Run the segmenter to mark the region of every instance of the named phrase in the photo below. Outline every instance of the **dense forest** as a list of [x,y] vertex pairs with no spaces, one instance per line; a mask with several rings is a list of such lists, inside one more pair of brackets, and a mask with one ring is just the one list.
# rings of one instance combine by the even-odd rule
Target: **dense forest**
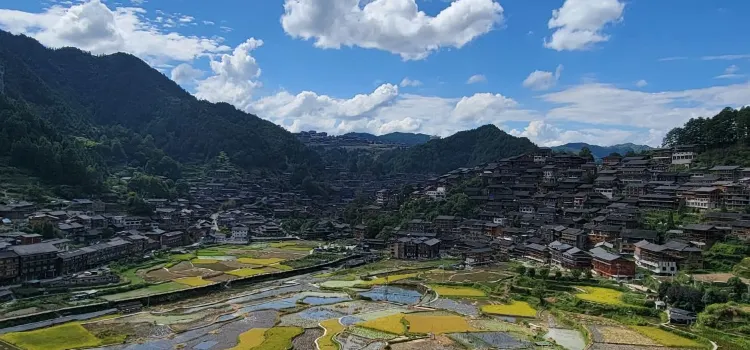
[[526,138],[520,138],[512,136],[492,125],[486,125],[476,129],[459,132],[447,138],[432,140],[426,143],[403,150],[398,150],[384,153],[379,160],[383,163],[383,168],[390,172],[419,173],[437,173],[441,174],[462,167],[473,166],[536,150],[537,146]]
[[432,139],[430,135],[418,133],[410,133],[396,132],[380,135],[375,135],[367,133],[359,133],[352,132],[342,136],[353,136],[372,141],[378,141],[383,143],[396,144],[401,144],[411,146],[425,143]]
[[739,109],[726,108],[712,118],[692,118],[681,127],[674,128],[667,133],[663,141],[664,147],[672,147],[678,145],[701,145],[706,149],[695,161],[696,165],[703,166],[726,165],[737,165],[750,166],[750,106]]
[[245,169],[262,168],[298,173],[297,178],[303,179],[319,170],[321,162],[318,156],[298,141],[291,133],[272,123],[240,111],[228,104],[199,101],[168,78],[136,57],[126,54],[94,56],[74,48],[49,49],[30,38],[0,31],[0,68],[2,72],[0,110],[3,122],[0,154],[12,165],[27,169],[53,185],[75,186],[85,192],[96,192],[109,168],[120,165],[136,167],[149,174],[179,179],[181,163],[205,163],[223,151],[237,164]]

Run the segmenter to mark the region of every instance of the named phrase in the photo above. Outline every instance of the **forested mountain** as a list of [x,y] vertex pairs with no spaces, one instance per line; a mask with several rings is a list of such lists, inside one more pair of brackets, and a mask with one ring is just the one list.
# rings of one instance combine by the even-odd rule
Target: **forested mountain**
[[536,146],[526,138],[520,138],[512,136],[492,125],[486,125],[476,129],[459,132],[447,138],[432,140],[426,143],[403,150],[394,151],[383,154],[379,159],[383,164],[383,168],[390,172],[439,173],[443,173],[461,167],[472,166],[535,150]]
[[41,169],[43,155],[60,162],[63,167],[71,165],[72,156],[62,157],[66,152],[76,154],[91,176],[105,171],[103,164],[120,163],[148,168],[158,175],[174,176],[180,162],[204,162],[215,157],[222,151],[226,152],[232,161],[245,168],[264,168],[307,173],[320,167],[319,157],[299,142],[293,135],[277,125],[241,111],[228,104],[199,101],[171,80],[136,57],[126,54],[94,56],[74,48],[49,49],[30,38],[0,31],[0,71],[4,71],[1,82],[3,98],[1,102],[4,123],[8,117],[15,122],[13,129],[28,130],[43,126],[39,131],[17,132],[3,126],[2,152],[14,149],[27,151],[30,159],[21,165],[41,174],[47,172]]
[[430,135],[418,133],[411,133],[395,132],[377,136],[369,133],[356,133],[352,132],[344,135],[345,136],[353,136],[372,141],[378,141],[389,144],[401,144],[411,146],[425,143],[432,139]]
[[700,155],[696,162],[700,165],[710,166],[715,165],[737,165],[750,166],[750,106],[739,109],[726,108],[712,118],[692,118],[681,127],[674,128],[667,133],[663,141],[665,147],[672,147],[678,145],[702,145],[706,151]]
[[617,153],[624,155],[630,152],[639,153],[639,152],[652,149],[650,146],[644,145],[638,145],[631,143],[620,144],[608,146],[591,145],[586,143],[568,143],[563,145],[552,147],[554,151],[578,154],[582,148],[587,147],[595,158],[600,159],[613,153]]

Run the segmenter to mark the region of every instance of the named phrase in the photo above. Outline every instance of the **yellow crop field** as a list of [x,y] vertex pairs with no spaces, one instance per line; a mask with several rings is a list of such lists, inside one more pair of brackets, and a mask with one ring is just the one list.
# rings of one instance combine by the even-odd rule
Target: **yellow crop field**
[[179,278],[173,281],[175,282],[193,287],[203,286],[205,285],[212,284],[212,282],[204,280],[201,276],[198,276],[194,277],[187,277]]
[[333,341],[333,337],[337,334],[344,330],[344,326],[340,323],[338,319],[331,319],[320,322],[320,324],[325,330],[325,334],[317,339],[317,345],[320,350],[338,350],[338,345]]
[[583,300],[598,303],[612,305],[624,305],[624,303],[621,299],[622,295],[622,292],[613,289],[596,287],[580,286],[576,288],[583,289],[587,293],[582,293],[576,294],[576,297]]
[[[305,331],[300,327],[274,327],[267,330],[264,334],[264,341],[259,345],[251,348],[253,350],[269,350],[292,349],[292,339]],[[244,349],[250,349],[250,348],[243,348]]]
[[381,277],[376,278],[368,281],[364,281],[362,284],[369,286],[376,285],[382,285],[388,283],[392,283],[401,280],[416,277],[418,273],[410,273],[408,274],[400,274]]
[[357,324],[359,326],[372,329],[394,334],[398,334],[400,335],[405,333],[405,325],[401,321],[405,314],[402,313],[392,315],[375,319]]
[[244,268],[240,268],[242,269],[230,270],[232,271],[227,271],[226,274],[228,274],[240,277],[246,277],[255,275],[259,274],[264,273],[266,272],[260,269]]
[[430,289],[431,288],[441,296],[445,296],[450,297],[450,296],[463,297],[485,297],[486,293],[483,291],[475,288],[460,286],[436,285],[430,285]]
[[512,301],[510,305],[504,304],[485,305],[481,307],[482,312],[489,314],[504,315],[508,316],[529,317],[536,317],[536,310],[530,306],[527,302],[519,301]]
[[297,243],[293,242],[273,242],[269,244],[269,246],[275,248],[283,248],[297,245]]
[[14,332],[1,335],[0,339],[24,349],[31,350],[61,350],[94,347],[102,345],[102,341],[87,330],[79,323],[67,323],[61,325],[25,332]]
[[641,326],[631,326],[637,331],[650,338],[660,344],[669,347],[703,347],[703,345],[695,341],[655,327]]
[[412,333],[423,333],[421,334],[432,333],[437,334],[463,332],[476,331],[467,321],[464,317],[458,316],[434,316],[414,314],[408,314],[403,318],[409,323],[409,332]]
[[240,350],[251,349],[256,347],[262,344],[265,339],[264,333],[269,329],[263,328],[254,328],[240,334],[239,339],[239,344],[229,350]]
[[239,263],[258,265],[265,266],[282,262],[285,259],[275,258],[252,258],[242,257],[244,258],[238,258],[237,261],[241,262]]
[[220,260],[212,259],[196,258],[191,260],[191,263],[196,264],[212,264],[220,262],[218,261]]

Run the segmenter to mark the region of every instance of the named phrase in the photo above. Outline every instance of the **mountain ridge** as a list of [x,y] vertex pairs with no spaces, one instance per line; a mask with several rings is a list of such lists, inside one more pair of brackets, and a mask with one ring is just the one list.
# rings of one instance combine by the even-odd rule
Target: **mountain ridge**
[[629,152],[633,152],[637,153],[652,149],[652,147],[645,145],[639,145],[631,143],[627,143],[605,146],[594,145],[582,142],[576,142],[574,143],[568,143],[563,145],[552,147],[553,151],[564,152],[579,153],[583,147],[588,147],[594,157],[598,159],[602,158],[612,153],[617,153],[624,155]]

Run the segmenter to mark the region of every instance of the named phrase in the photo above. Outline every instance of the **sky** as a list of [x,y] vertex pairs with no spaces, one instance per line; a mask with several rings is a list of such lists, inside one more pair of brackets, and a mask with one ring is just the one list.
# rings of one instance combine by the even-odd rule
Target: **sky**
[[666,132],[693,117],[711,117],[725,107],[739,108],[750,103],[750,42],[745,23],[750,1],[644,0],[224,0],[105,0],[65,1],[3,0],[0,4],[0,29],[33,37],[48,47],[74,46],[98,55],[124,51],[139,57],[200,99],[227,102],[294,132],[313,130],[339,134],[356,131],[377,134],[393,132],[416,132],[444,136],[491,123],[513,135],[527,137],[539,145],[550,146],[573,142],[609,145],[628,142],[658,146]]

